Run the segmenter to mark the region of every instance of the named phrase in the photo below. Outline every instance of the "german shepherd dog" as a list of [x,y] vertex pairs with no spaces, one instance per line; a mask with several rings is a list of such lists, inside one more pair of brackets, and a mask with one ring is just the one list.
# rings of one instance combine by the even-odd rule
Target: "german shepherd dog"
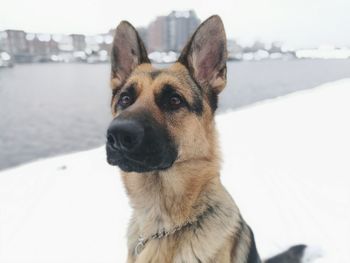
[[[108,163],[119,167],[122,171],[122,179],[134,210],[128,231],[128,262],[147,263],[205,263],[209,262],[232,263],[254,263],[261,262],[255,244],[253,233],[242,217],[237,206],[220,181],[220,161],[214,116],[218,103],[218,95],[226,86],[226,64],[227,56],[225,31],[220,16],[212,16],[200,25],[184,48],[177,62],[165,69],[155,69],[151,64],[144,45],[134,27],[126,21],[121,22],[116,29],[112,50],[111,82],[112,90],[112,99],[111,103],[113,119],[108,129],[106,146]],[[301,261],[305,246],[300,244],[273,258],[265,261],[271,263],[282,262],[295,263]]]

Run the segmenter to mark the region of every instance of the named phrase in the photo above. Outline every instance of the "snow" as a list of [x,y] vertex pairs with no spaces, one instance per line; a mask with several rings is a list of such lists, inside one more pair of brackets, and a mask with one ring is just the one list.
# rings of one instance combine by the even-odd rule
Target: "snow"
[[[307,257],[321,256],[314,261],[320,263],[331,262],[344,263],[349,261],[350,227],[350,138],[350,127],[348,116],[350,109],[350,79],[345,79],[310,90],[296,93],[282,98],[261,103],[233,112],[222,114],[217,117],[223,156],[222,177],[223,182],[238,204],[244,217],[253,229],[261,256],[265,258],[279,252],[294,244],[303,243],[311,246],[307,251]],[[117,169],[106,164],[104,146],[97,149],[39,161],[0,173],[0,263],[21,262],[61,262],[126,262],[126,229],[131,210]]]
[[325,59],[349,59],[350,57],[350,49],[345,47],[341,48],[336,48],[332,46],[322,46],[316,49],[311,49],[297,50],[296,53],[296,57],[300,59],[304,58]]

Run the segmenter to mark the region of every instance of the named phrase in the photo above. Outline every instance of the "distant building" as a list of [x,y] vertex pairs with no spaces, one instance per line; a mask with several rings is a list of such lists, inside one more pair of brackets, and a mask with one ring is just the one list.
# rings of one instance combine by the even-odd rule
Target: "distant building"
[[272,43],[270,49],[269,47],[269,52],[272,53],[282,53],[282,43],[280,42],[276,42],[276,41]]
[[65,35],[63,35],[59,37],[58,42],[58,47],[60,51],[61,52],[66,53],[73,52],[74,50],[73,42],[73,38],[71,36]]
[[200,23],[200,21],[193,10],[187,11],[172,11],[167,18],[168,20],[168,32],[169,36],[168,43],[168,50],[177,51],[181,51],[184,46],[188,40]]
[[110,32],[108,33],[99,35],[101,39],[101,41],[99,41],[99,50],[102,51],[106,51],[108,54],[109,56],[111,53],[111,48],[113,41],[113,36]]
[[[0,31],[0,54],[5,54],[4,57],[10,57],[13,62],[44,62],[48,61],[59,62],[69,62],[73,61],[78,62],[97,63],[109,61],[110,57],[115,29],[112,29],[106,33],[86,36],[82,34],[55,34],[27,33],[21,30],[8,30]],[[174,61],[178,58],[178,53],[182,50],[188,40],[200,23],[199,19],[193,10],[186,11],[172,11],[166,16],[159,16],[146,27],[138,27],[137,30],[146,47],[149,52],[150,59],[158,63],[169,63]],[[295,52],[287,49],[278,42],[274,42],[269,44],[259,41],[250,46],[241,46],[234,40],[228,39],[227,44],[228,54],[228,58],[232,60],[259,60],[268,58],[273,59],[284,57],[295,57]]]
[[79,34],[71,34],[70,36],[72,40],[72,44],[74,52],[75,51],[85,51],[86,45],[85,39],[85,35]]
[[27,53],[27,48],[26,35],[25,31],[19,30],[5,30],[2,34],[2,40],[1,42],[4,50],[8,52],[13,55],[17,54],[21,55]]
[[197,17],[194,11],[190,10],[191,11],[173,11],[167,16],[159,16],[152,22],[150,24],[147,31],[147,44],[149,51],[180,51],[184,46],[186,42],[191,35],[195,30],[200,23],[200,21]]
[[159,16],[152,22],[151,22],[148,28],[147,40],[147,44],[149,51],[167,51],[168,49],[168,38],[169,40],[168,32],[168,28],[167,17],[165,16]]
[[0,52],[3,51],[7,51],[8,49],[7,34],[5,31],[0,31]]
[[238,44],[237,41],[236,41],[232,39],[228,39],[227,41],[227,45],[228,57],[230,59],[236,60],[240,60],[242,56],[243,51],[243,47]]
[[26,62],[30,61],[30,59],[28,55],[28,47],[26,39],[26,32],[21,30],[6,30],[1,33],[0,42],[0,49],[9,53],[14,60],[14,61],[19,62]]
[[251,46],[247,46],[244,48],[244,52],[256,52],[260,50],[265,50],[266,48],[265,49],[265,44],[262,42],[258,40],[254,42]]
[[146,27],[137,27],[136,29],[139,35],[143,42],[146,46],[147,49],[148,41],[148,31]]
[[59,52],[59,43],[53,39],[51,35],[49,34],[40,34],[28,33],[26,36],[28,50],[28,54],[32,56],[33,57],[38,57],[39,60],[48,60],[51,56],[52,55],[57,55]]

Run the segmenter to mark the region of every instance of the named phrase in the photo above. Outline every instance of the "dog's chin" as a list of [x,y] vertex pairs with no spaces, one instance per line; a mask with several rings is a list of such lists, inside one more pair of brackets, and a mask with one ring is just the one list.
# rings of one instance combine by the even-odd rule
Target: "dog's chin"
[[155,161],[150,162],[144,161],[133,160],[127,157],[114,158],[112,157],[107,156],[107,161],[110,165],[117,166],[123,171],[126,172],[130,172],[145,173],[150,172],[161,171],[169,169],[173,164],[175,160],[170,159],[160,160],[155,162]]

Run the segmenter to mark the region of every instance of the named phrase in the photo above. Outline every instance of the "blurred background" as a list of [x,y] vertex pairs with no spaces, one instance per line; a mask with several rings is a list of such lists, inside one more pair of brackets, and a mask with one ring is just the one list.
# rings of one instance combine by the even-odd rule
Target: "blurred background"
[[238,109],[254,103],[300,90],[310,89],[327,82],[350,77],[350,50],[349,17],[350,2],[346,0],[272,0],[262,1],[256,0],[210,1],[182,0],[170,2],[162,1],[110,1],[106,0],[50,1],[36,0],[32,1],[2,0],[0,6],[0,170],[41,158],[97,147],[105,143],[105,131],[111,117],[109,108],[110,98],[109,80],[111,43],[116,25],[122,20],[128,20],[137,28],[148,49],[150,58],[156,66],[162,67],[175,61],[186,41],[200,23],[212,14],[219,14],[224,22],[228,39],[229,60],[228,65],[228,84],[220,99],[219,114],[225,111]]

